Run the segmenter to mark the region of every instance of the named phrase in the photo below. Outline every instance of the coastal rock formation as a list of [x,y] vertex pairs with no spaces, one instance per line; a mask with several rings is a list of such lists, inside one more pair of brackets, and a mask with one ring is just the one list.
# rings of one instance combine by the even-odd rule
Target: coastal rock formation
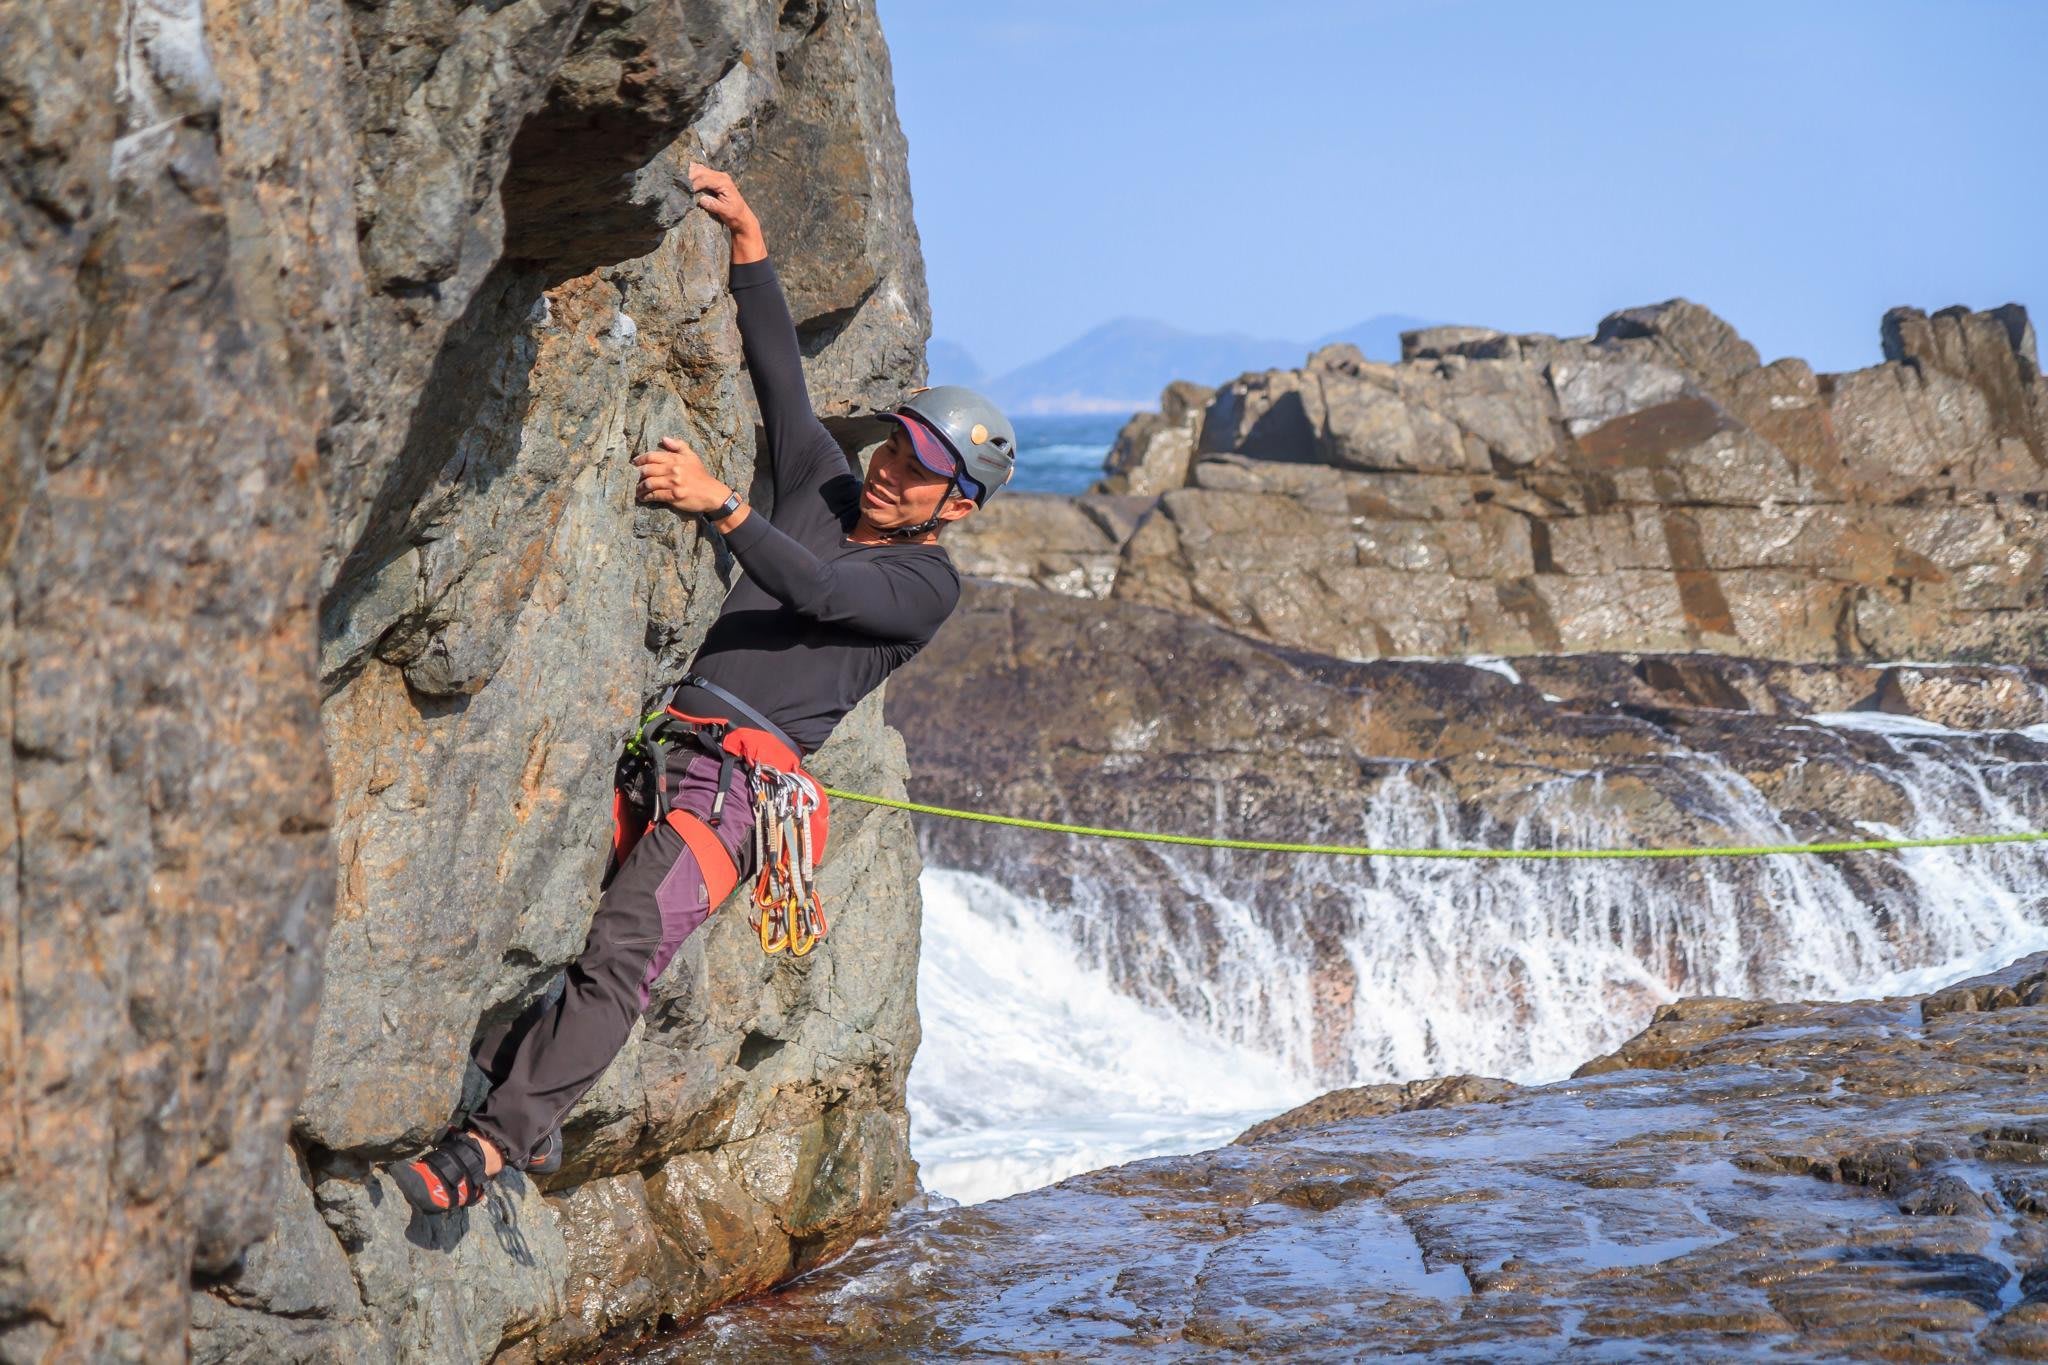
[[1185,381],[1174,381],[1161,394],[1159,411],[1136,414],[1122,429],[1105,463],[1105,475],[1099,489],[1110,494],[1155,495],[1183,486],[1201,434],[1203,415],[1215,396],[1215,390]]
[[1678,300],[1610,315],[1590,339],[1507,334],[1471,327],[1407,333],[1400,365],[1375,364],[1343,344],[1319,350],[1301,369],[1247,374],[1213,392],[1176,384],[1122,433],[1098,493],[1157,496],[1130,531],[1086,546],[1091,569],[1079,580],[1028,565],[1033,504],[1022,499],[958,537],[963,565],[984,576],[1189,612],[1248,634],[1345,658],[1697,649],[1799,660],[1933,658],[2026,662],[2048,655],[2048,395],[2025,310],[1895,309],[1883,319],[1884,362],[1860,372],[1818,375],[1794,358],[1761,365],[1754,349],[1704,307]]
[[[1132,829],[1382,848],[1556,849],[1739,846],[2039,830],[2048,807],[2048,669],[2003,665],[1810,665],[1656,653],[1351,663],[1264,643],[1178,613],[1028,589],[976,584],[944,635],[906,669],[905,693],[921,700],[895,717],[918,761],[917,797],[943,805]],[[922,822],[927,860],[979,872],[1043,902],[1051,922],[1131,995],[1265,1051],[1332,1086],[1455,1073],[1555,1075],[1589,1052],[1613,1047],[1679,994],[1778,996],[1843,992],[1892,972],[1972,956],[2048,922],[2034,847],[1931,850],[1905,857],[1739,858],[1712,861],[1486,862],[1294,857],[1069,838],[953,820]],[[970,728],[954,724],[967,694],[1004,698],[999,718]]]
[[[611,759],[642,695],[681,664],[707,627],[734,566],[692,523],[632,505],[630,455],[666,433],[687,436],[728,479],[750,476],[752,425],[715,227],[691,209],[682,171],[692,157],[738,170],[791,270],[790,290],[820,408],[852,420],[919,380],[928,317],[888,66],[872,4],[522,0],[512,4],[140,1],[12,7],[0,26],[7,173],[0,255],[9,400],[0,407],[0,789],[0,1075],[9,1098],[0,1185],[0,1358],[176,1358],[186,1337],[202,1359],[552,1358],[584,1352],[605,1332],[765,1285],[844,1246],[910,1192],[901,1085],[914,1044],[915,857],[902,817],[853,811],[834,824],[832,945],[802,964],[765,964],[735,917],[716,919],[671,969],[629,1051],[571,1120],[578,1158],[542,1192],[522,1184],[441,1229],[411,1224],[372,1167],[430,1136],[463,1100],[465,1048],[479,1026],[530,999],[578,949],[595,890]],[[820,772],[866,789],[901,786],[903,750],[871,705],[819,759]]]
[[650,1360],[783,1360],[810,1351],[884,1358],[970,1354],[997,1340],[1007,1351],[1106,1359],[1209,1359],[1224,1353],[1334,1361],[1369,1354],[1491,1359],[1586,1357],[1968,1360],[2048,1358],[2048,1095],[2042,1084],[2048,956],[2035,956],[1987,980],[1924,996],[1820,1005],[1692,999],[1666,1009],[1646,1033],[1567,1081],[1469,1103],[1282,1131],[1254,1143],[1105,1170],[1000,1202],[925,1216],[768,1302],[728,1309]]

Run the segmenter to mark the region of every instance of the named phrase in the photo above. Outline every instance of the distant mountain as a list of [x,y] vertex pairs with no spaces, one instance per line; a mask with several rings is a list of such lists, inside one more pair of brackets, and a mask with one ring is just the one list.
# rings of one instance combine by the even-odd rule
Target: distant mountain
[[980,366],[969,352],[959,344],[940,338],[934,338],[927,343],[926,352],[928,375],[927,383],[934,386],[949,384],[968,386],[980,385],[986,377]]
[[[1123,318],[1102,325],[1040,359],[987,382],[987,393],[1006,408],[1021,414],[1120,413],[1152,408],[1165,385],[1176,378],[1215,385],[1248,371],[1299,366],[1311,351],[1334,341],[1357,344],[1369,359],[1391,362],[1400,360],[1400,332],[1435,325],[1423,318],[1383,313],[1306,343],[1235,334],[1194,333],[1149,319]],[[979,380],[956,377],[974,363],[960,347],[936,339],[927,350],[933,382],[975,383]]]
[[1368,359],[1390,363],[1399,362],[1401,355],[1401,332],[1439,325],[1433,321],[1400,314],[1381,314],[1318,338],[1311,346],[1311,350],[1334,343],[1347,342],[1358,346]]
[[1300,365],[1308,350],[1299,343],[1234,334],[1199,334],[1147,319],[1123,318],[1101,325],[1051,354],[990,381],[988,395],[1012,412],[1030,414],[1134,411],[1154,406],[1161,389],[1177,378],[1212,384],[1246,371]]

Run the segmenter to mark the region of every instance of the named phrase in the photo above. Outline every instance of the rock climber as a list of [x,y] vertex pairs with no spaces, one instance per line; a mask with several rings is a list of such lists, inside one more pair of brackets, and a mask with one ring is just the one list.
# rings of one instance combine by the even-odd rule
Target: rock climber
[[697,515],[718,532],[743,571],[683,680],[668,691],[659,714],[680,738],[653,766],[666,815],[624,833],[581,955],[565,971],[560,988],[479,1040],[472,1054],[493,1087],[463,1125],[422,1156],[389,1168],[404,1196],[423,1213],[440,1213],[475,1203],[505,1167],[542,1173],[561,1165],[563,1117],[606,1069],[649,1004],[651,986],[686,938],[760,861],[755,833],[764,788],[802,793],[801,759],[822,744],[845,713],[930,641],[959,601],[960,576],[938,540],[940,529],[985,505],[1013,472],[1017,444],[1012,424],[982,396],[954,386],[915,391],[890,415],[894,427],[862,472],[811,410],[794,325],[758,220],[730,175],[694,163],[688,171],[695,201],[729,232],[730,290],[766,436],[759,455],[773,498],[767,515],[710,473],[686,441],[669,437],[638,457],[637,499]]

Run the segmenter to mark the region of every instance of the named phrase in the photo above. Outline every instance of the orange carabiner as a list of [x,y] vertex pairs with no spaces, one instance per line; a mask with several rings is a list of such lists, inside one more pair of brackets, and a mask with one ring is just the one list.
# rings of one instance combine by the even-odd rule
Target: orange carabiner
[[781,908],[777,906],[764,912],[758,921],[760,945],[765,954],[773,955],[781,952],[790,945],[790,934]]
[[812,930],[806,910],[793,894],[787,903],[790,926],[789,948],[793,957],[804,957],[814,948],[820,936]]

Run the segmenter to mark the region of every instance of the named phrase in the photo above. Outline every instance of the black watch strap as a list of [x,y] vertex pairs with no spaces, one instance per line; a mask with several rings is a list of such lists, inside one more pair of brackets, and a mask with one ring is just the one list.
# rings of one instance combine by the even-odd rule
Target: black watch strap
[[707,524],[713,524],[731,517],[743,506],[744,500],[741,494],[735,489],[721,506],[709,512],[699,514]]

